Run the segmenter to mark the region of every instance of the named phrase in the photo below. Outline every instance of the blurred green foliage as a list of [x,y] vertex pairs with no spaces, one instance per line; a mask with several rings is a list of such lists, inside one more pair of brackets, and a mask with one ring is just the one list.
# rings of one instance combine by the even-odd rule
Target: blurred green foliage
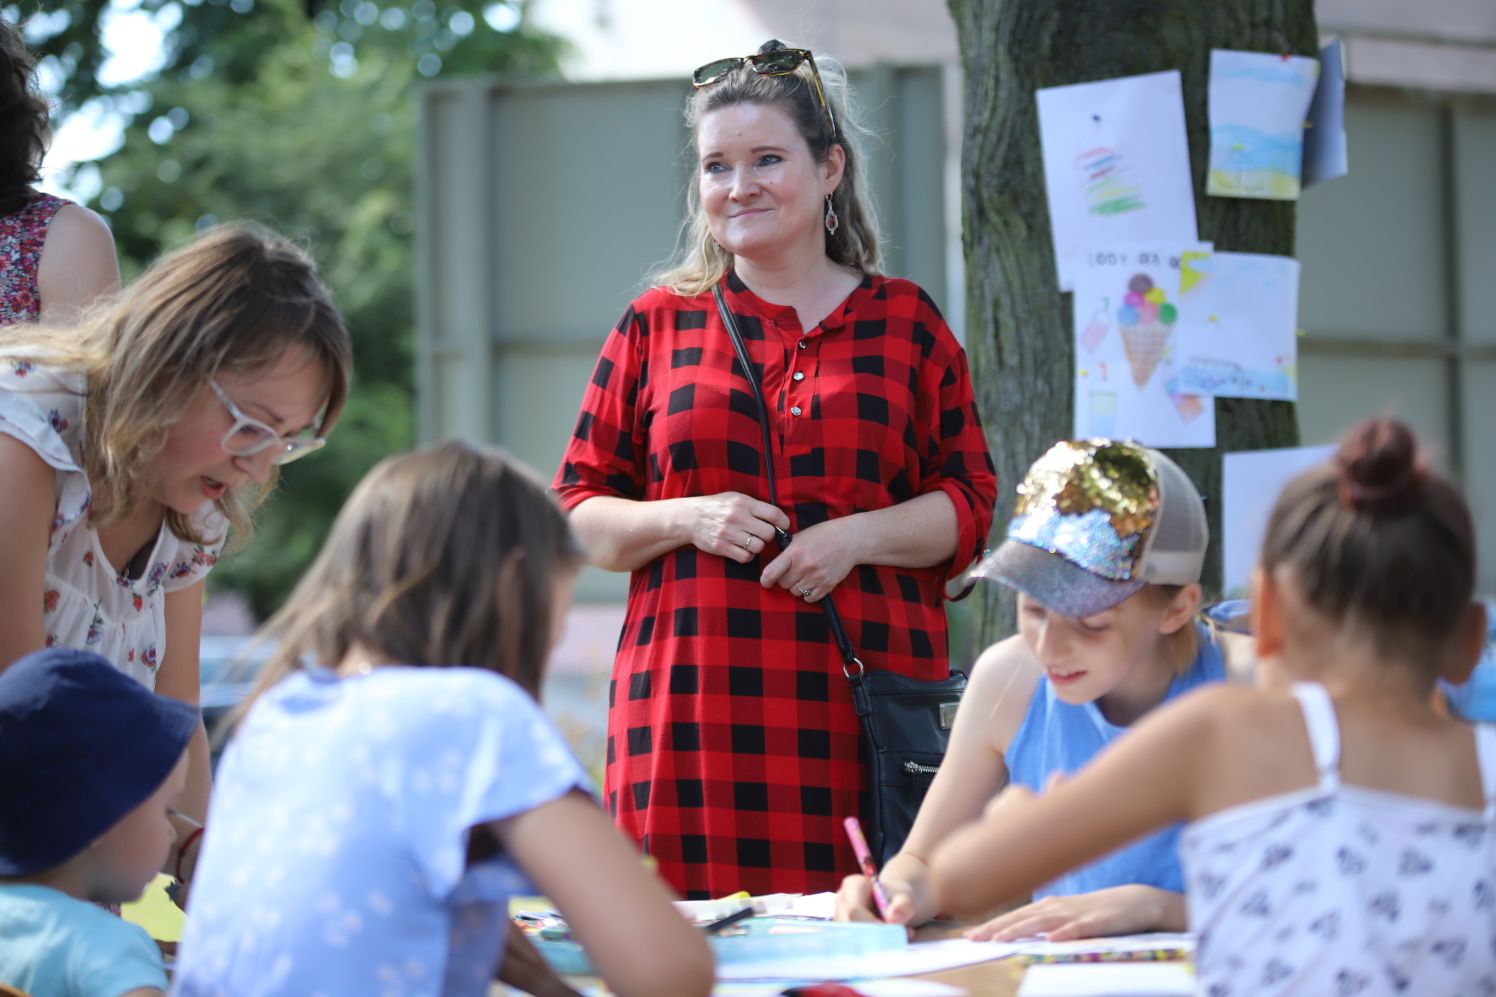
[[210,575],[210,588],[240,590],[260,617],[276,609],[317,550],[346,494],[374,461],[414,441],[413,360],[415,92],[425,77],[478,73],[530,78],[554,75],[562,43],[527,27],[521,5],[505,0],[345,0],[335,3],[271,0],[114,0],[168,28],[160,71],[118,88],[102,84],[98,74],[106,59],[100,33],[110,0],[51,0],[44,4],[0,4],[5,16],[21,23],[48,76],[59,82],[59,113],[98,104],[129,118],[123,147],[93,163],[78,164],[64,181],[74,188],[95,169],[100,193],[90,204],[111,221],[127,280],[159,252],[222,220],[254,219],[298,241],[316,257],[354,334],[357,379],[349,403],[326,451],[287,469],[277,493],[262,511],[254,540]]

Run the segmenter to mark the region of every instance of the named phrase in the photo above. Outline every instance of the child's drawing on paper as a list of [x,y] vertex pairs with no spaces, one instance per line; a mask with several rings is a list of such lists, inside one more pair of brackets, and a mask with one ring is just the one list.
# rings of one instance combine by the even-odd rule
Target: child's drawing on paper
[[1320,68],[1316,59],[1265,53],[1212,50],[1208,104],[1211,138],[1207,193],[1219,196],[1285,200],[1295,200],[1299,197],[1305,122]]
[[1076,437],[1104,436],[1132,440],[1154,447],[1207,447],[1215,445],[1214,404],[1181,386],[1177,364],[1178,328],[1184,321],[1180,299],[1180,262],[1184,249],[1208,253],[1209,246],[1192,242],[1120,244],[1084,253],[1076,272],[1073,333],[1075,348],[1074,424]]
[[1087,353],[1094,353],[1106,336],[1110,329],[1108,314],[1110,306],[1110,299],[1103,299],[1102,305],[1096,309],[1079,339],[1080,344]]
[[1089,213],[1095,215],[1114,215],[1142,209],[1144,205],[1141,188],[1129,183],[1129,170],[1121,153],[1106,146],[1088,149],[1076,156],[1076,167],[1081,176]]
[[1218,396],[1287,400],[1297,399],[1297,314],[1299,263],[1292,258],[1258,254],[1214,253],[1185,255],[1180,299],[1185,316],[1179,331],[1179,369],[1182,385],[1186,391]]
[[1177,309],[1166,300],[1166,292],[1145,273],[1137,273],[1130,278],[1122,305],[1117,314],[1127,360],[1135,384],[1140,389],[1145,387],[1164,356],[1177,316]]
[[1095,247],[1142,242],[1194,243],[1197,238],[1193,184],[1186,135],[1180,72],[1170,71],[1037,90],[1036,94],[1048,209],[1054,247],[1057,283],[1061,290],[1071,290],[1084,254]]
[[1116,392],[1098,388],[1093,388],[1090,393],[1090,427],[1086,437],[1114,437],[1116,432],[1117,397]]
[[1191,422],[1204,414],[1207,397],[1187,392],[1183,389],[1180,377],[1174,377],[1167,382],[1166,389],[1181,419],[1187,423]]

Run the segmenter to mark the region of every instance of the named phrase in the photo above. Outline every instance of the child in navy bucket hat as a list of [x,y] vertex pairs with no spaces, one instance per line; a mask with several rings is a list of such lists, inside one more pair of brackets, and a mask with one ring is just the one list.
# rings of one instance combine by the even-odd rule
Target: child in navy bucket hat
[[20,658],[0,673],[0,940],[0,981],[39,997],[153,997],[165,990],[166,980],[158,947],[142,929],[95,905],[136,900],[168,858],[174,839],[170,808],[186,782],[186,746],[199,721],[195,708],[154,694],[97,655],[76,649],[53,648]]

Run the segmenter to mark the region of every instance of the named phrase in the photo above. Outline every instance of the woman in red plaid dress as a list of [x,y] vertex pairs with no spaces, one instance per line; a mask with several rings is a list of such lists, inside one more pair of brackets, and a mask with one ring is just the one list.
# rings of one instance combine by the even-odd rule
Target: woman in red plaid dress
[[[918,286],[879,274],[878,239],[840,73],[820,76],[810,54],[770,42],[755,55],[702,66],[687,113],[698,159],[687,245],[676,265],[629,307],[605,343],[555,486],[595,564],[633,574],[611,687],[605,793],[610,812],[656,861],[667,880],[687,897],[831,890],[855,866],[840,821],[859,810],[858,723],[819,601],[831,591],[861,661],[929,681],[949,675],[943,584],[980,553],[990,524],[997,483],[974,403],[965,356],[933,302]],[[745,340],[767,404],[779,506],[769,504],[757,410],[710,292],[719,281]],[[776,527],[795,535],[785,552],[774,541]]]

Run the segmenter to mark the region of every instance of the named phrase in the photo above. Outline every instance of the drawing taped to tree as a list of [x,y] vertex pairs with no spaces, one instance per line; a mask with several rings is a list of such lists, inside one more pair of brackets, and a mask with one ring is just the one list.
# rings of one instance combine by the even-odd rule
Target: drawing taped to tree
[[1081,177],[1088,212],[1093,215],[1110,216],[1143,209],[1145,205],[1142,194],[1142,189],[1129,181],[1129,170],[1123,153],[1105,146],[1085,150],[1076,156],[1075,165]]
[[1214,405],[1182,383],[1176,360],[1180,329],[1186,319],[1180,299],[1180,260],[1186,251],[1208,252],[1205,243],[1123,243],[1085,253],[1078,268],[1074,304],[1075,410],[1074,435],[1078,438],[1101,436],[1136,439],[1148,446],[1209,447],[1215,443]]

